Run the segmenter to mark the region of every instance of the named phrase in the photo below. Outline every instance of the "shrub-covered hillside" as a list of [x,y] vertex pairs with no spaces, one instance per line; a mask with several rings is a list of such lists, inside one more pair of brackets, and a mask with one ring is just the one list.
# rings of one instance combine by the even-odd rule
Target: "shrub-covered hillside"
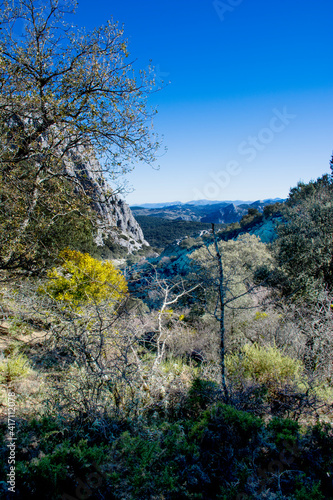
[[[281,212],[277,239],[271,244],[264,244],[256,235],[244,234],[224,242],[225,231],[179,246],[180,253],[188,252],[186,273],[178,274],[170,256],[143,262],[124,274],[111,263],[69,249],[60,253],[53,267],[37,276],[15,275],[2,271],[0,346],[3,354],[0,362],[1,402],[3,410],[1,452],[2,498],[11,498],[8,488],[11,432],[15,435],[15,490],[17,499],[42,498],[215,499],[263,498],[310,499],[332,499],[333,456],[332,287],[330,277],[332,226],[318,221],[329,221],[333,186],[331,177],[325,176],[317,181],[294,188]],[[8,409],[15,405],[15,425],[9,425]],[[310,251],[316,260],[308,259]]]
[[[0,421],[0,499],[197,500],[328,500],[333,498],[333,158],[330,175],[292,189],[286,203],[265,207],[263,215],[252,206],[238,223],[227,227],[205,226],[206,232],[198,237],[181,221],[175,234],[167,226],[156,236],[159,247],[162,237],[180,240],[152,257],[138,229],[139,242],[128,240],[119,218],[114,231],[130,245],[117,246],[111,231],[101,252],[97,244],[102,229],[95,205],[103,211],[112,192],[85,191],[65,162],[71,157],[77,169],[82,167],[75,152],[102,158],[106,165],[95,173],[104,187],[104,174],[115,179],[138,161],[153,162],[158,144],[151,134],[151,111],[144,105],[155,83],[149,72],[133,71],[121,29],[113,21],[89,34],[65,23],[74,4],[31,0],[4,2],[0,14]],[[139,249],[136,257],[126,254],[129,246]],[[123,203],[117,204],[119,213],[126,211]],[[265,239],[261,224],[267,224]]]

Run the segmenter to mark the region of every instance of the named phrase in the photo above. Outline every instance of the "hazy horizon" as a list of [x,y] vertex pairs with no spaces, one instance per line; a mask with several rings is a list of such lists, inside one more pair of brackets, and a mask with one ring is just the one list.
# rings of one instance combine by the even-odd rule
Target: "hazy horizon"
[[143,201],[140,203],[130,204],[131,207],[138,206],[138,207],[146,205],[146,206],[150,205],[173,206],[180,204],[195,204],[201,202],[208,202],[203,204],[210,204],[229,203],[242,204],[242,203],[246,204],[258,202],[263,202],[266,200],[284,200],[284,198],[277,197],[273,198],[261,198],[254,200],[238,200],[240,199],[232,200],[188,200],[185,202],[178,200],[171,201],[147,202]]

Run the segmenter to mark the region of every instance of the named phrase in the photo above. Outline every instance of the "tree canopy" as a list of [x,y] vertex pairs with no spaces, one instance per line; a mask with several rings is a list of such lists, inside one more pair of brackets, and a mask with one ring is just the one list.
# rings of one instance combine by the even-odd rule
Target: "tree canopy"
[[[232,308],[239,308],[246,307],[251,301],[247,292],[253,286],[255,273],[258,269],[264,266],[271,270],[274,264],[274,260],[265,244],[261,242],[260,238],[254,235],[245,234],[240,236],[235,240],[223,241],[219,241],[218,248],[221,255],[224,273],[224,280],[222,285],[225,291],[226,306]],[[210,258],[206,248],[202,247],[191,254],[191,258],[198,262],[202,267],[207,280],[211,280],[213,286],[211,292],[212,293],[213,305],[216,299],[214,290],[218,289],[218,271],[215,259]],[[212,256],[213,253],[213,244],[208,248]]]
[[286,273],[287,279],[283,285],[286,293],[299,291],[303,293],[326,288],[331,290],[333,286],[333,206],[332,202],[333,188],[332,176],[326,174],[316,181],[312,181],[306,184],[300,183],[294,188],[292,188],[283,213],[285,221],[279,228],[279,237],[275,245],[279,262]]
[[[27,248],[27,240],[35,244],[36,230],[44,234],[62,216],[82,211],[90,200],[76,197],[72,194],[82,191],[82,185],[67,164],[77,162],[77,156],[102,159],[102,166],[95,162],[96,176],[102,182],[103,172],[113,179],[132,168],[136,161],[153,162],[158,144],[151,129],[151,119],[155,112],[148,109],[147,98],[154,86],[153,78],[144,72],[136,74],[130,61],[122,29],[113,20],[89,33],[64,22],[75,9],[75,3],[71,0],[61,3],[57,0],[42,2],[35,0],[14,0],[13,2],[3,1],[0,6],[0,159],[1,201],[4,208],[1,212],[2,245],[1,267],[13,267],[23,260],[19,257]],[[19,27],[23,22],[23,32],[18,36]]]

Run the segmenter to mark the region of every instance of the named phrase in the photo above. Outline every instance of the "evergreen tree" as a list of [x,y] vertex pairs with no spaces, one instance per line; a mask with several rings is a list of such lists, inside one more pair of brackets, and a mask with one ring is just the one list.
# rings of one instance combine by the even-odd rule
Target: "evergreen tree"
[[287,279],[283,286],[286,294],[294,292],[308,293],[325,288],[332,290],[333,286],[333,178],[326,174],[320,178],[307,184],[301,183],[291,190],[283,212],[285,223],[281,224],[279,230],[279,238],[276,243],[277,254],[280,264],[286,273]]

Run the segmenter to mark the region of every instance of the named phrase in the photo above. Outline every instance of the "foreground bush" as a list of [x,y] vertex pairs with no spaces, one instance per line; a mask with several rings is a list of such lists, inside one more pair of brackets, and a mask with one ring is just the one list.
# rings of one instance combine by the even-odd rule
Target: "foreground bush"
[[316,410],[321,405],[315,388],[310,388],[307,383],[307,379],[304,373],[304,367],[300,361],[283,354],[275,347],[264,347],[255,344],[244,346],[239,353],[226,356],[226,363],[233,401],[239,407],[246,410],[251,409],[258,415],[270,414],[290,417],[297,419],[307,414],[315,414]]
[[6,359],[0,361],[0,383],[9,384],[17,380],[25,377],[29,374],[30,370],[30,366],[27,357],[22,354],[19,354],[16,350]]
[[[326,500],[332,499],[333,458],[333,430],[329,424],[318,424],[303,428],[296,422],[281,418],[274,418],[268,422],[217,400],[216,388],[207,381],[196,380],[184,403],[185,407],[192,410],[175,421],[157,413],[145,418],[121,420],[113,417],[92,415],[73,419],[58,418],[54,415],[26,422],[18,421],[20,445],[17,455],[17,499],[39,498],[72,500],[80,498],[141,500],[176,500],[181,499],[200,500],[241,500],[245,499]],[[2,462],[6,462],[7,449],[3,440],[1,444]],[[204,388],[210,396],[204,397]]]

